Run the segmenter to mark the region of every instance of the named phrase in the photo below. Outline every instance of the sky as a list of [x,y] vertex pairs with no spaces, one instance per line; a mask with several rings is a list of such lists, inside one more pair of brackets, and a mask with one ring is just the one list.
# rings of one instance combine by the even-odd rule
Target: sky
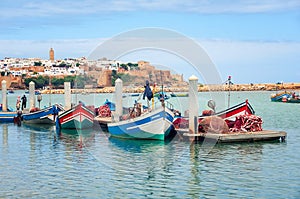
[[[174,0],[165,1],[153,0],[134,0],[130,1],[120,0],[53,0],[49,1],[31,0],[0,0],[0,59],[6,57],[14,57],[25,58],[36,57],[48,59],[49,49],[54,47],[56,59],[88,57],[104,43],[132,31],[153,28],[142,37],[154,39],[156,31],[164,30],[167,34],[163,36],[165,40],[174,33],[191,40],[205,51],[216,69],[223,82],[231,74],[233,83],[255,83],[300,82],[300,0],[222,0],[218,1],[206,0],[188,0],[184,1]],[[117,58],[123,61],[136,62],[140,60],[145,60],[156,65],[170,69],[176,73],[183,74],[185,79],[200,71],[196,76],[207,74],[201,72],[202,66],[191,65],[191,60],[169,49],[150,48],[146,45],[145,48],[125,53]],[[200,77],[201,81],[205,81],[205,77]],[[187,54],[190,49],[184,49]],[[116,57],[106,57],[111,60]],[[104,57],[99,53],[99,58]]]

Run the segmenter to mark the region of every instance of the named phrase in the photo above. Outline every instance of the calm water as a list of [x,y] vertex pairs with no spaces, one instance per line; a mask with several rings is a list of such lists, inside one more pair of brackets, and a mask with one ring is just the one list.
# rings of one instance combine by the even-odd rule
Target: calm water
[[[48,126],[29,126],[23,125],[19,127],[12,124],[0,124],[0,198],[73,198],[77,197],[88,198],[246,198],[300,198],[300,132],[299,128],[300,104],[271,103],[269,99],[271,92],[232,92],[231,97],[231,104],[239,103],[247,97],[255,110],[264,120],[263,129],[283,130],[288,133],[287,142],[271,142],[228,144],[217,145],[211,148],[203,144],[193,144],[181,141],[179,135],[169,142],[153,141],[140,141],[113,139],[99,129],[74,132],[64,130],[60,136],[56,135],[55,127]],[[98,106],[102,104],[106,98],[113,100],[112,94],[102,95],[90,95],[73,97]],[[200,93],[200,109],[205,109],[207,100],[211,97],[209,93]],[[172,102],[182,109],[187,106],[187,99],[171,99]],[[9,106],[14,107],[17,96],[23,93],[20,92],[9,96]],[[62,95],[51,95],[51,102],[64,103]],[[49,96],[43,96],[42,106],[49,103]],[[129,99],[127,103],[131,103],[135,99]]]

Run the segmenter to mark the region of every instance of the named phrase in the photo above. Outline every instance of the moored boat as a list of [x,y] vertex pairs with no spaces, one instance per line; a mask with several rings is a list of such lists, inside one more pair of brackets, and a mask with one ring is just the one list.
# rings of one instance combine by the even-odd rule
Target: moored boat
[[170,96],[173,97],[188,97],[188,93],[171,93]]
[[94,115],[94,111],[91,110],[82,103],[79,103],[79,104],[66,111],[59,115],[58,114],[57,123],[57,127],[63,129],[80,129],[91,128],[93,125]]
[[154,94],[154,98],[155,97],[160,100],[161,99],[163,98],[165,100],[169,99],[171,97],[166,94],[168,93],[162,92],[158,92]]
[[[245,100],[245,101],[241,103],[224,110],[219,112],[213,113],[215,112],[211,110],[207,110],[203,111],[202,115],[198,117],[198,121],[200,122],[203,119],[209,116],[217,116],[222,118],[223,120],[228,121],[234,121],[236,117],[240,116],[241,115],[250,115],[255,114],[255,112],[248,100]],[[179,117],[175,119],[173,123],[174,123],[175,128],[186,128],[188,124],[188,118],[186,117]]]
[[23,120],[25,123],[38,124],[55,124],[56,118],[59,113],[60,112],[64,110],[62,106],[57,104],[55,104],[55,105],[47,107],[43,109],[39,110],[32,110],[32,111],[28,113],[24,113],[22,116]]
[[18,122],[20,121],[16,121],[17,118],[18,120],[21,115],[21,112],[14,111],[10,108],[7,108],[7,111],[3,111],[2,108],[2,104],[0,104],[0,122],[7,123]]
[[107,124],[108,128],[108,131],[112,136],[121,138],[132,139],[145,139],[164,140],[168,137],[174,125],[172,124],[174,116],[173,112],[167,108],[160,107],[160,108],[144,113],[139,116],[135,117],[131,117],[128,119],[110,123]]

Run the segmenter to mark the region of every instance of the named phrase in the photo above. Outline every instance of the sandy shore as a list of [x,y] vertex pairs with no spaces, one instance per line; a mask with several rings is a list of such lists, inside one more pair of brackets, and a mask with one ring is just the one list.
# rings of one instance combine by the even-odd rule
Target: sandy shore
[[[200,85],[198,89],[199,92],[216,91],[229,91],[227,90],[236,91],[267,91],[286,90],[290,90],[295,91],[300,90],[300,83],[292,83],[276,84],[265,83],[263,84],[245,84],[223,85]],[[81,93],[85,94],[92,93],[113,93],[115,89],[114,87],[104,87],[106,88],[96,89],[72,89],[71,92],[74,93]],[[188,92],[188,86],[184,86],[186,87],[172,87],[164,88],[165,93],[166,92]],[[128,88],[124,87],[123,92],[126,93],[140,93],[144,91],[144,87]],[[44,90],[40,92],[43,94],[50,94],[48,93],[56,94],[60,94],[64,93],[64,89],[54,89],[50,90]],[[161,91],[161,87],[157,87],[155,91]]]

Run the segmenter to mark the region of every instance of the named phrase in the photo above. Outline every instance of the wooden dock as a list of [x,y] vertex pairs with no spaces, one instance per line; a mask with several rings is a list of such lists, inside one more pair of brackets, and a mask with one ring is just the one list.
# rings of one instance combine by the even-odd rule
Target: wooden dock
[[205,133],[201,133],[195,134],[189,133],[188,129],[180,129],[176,132],[183,134],[184,137],[188,138],[192,141],[202,141],[205,139],[210,139],[215,141],[218,143],[226,143],[241,142],[245,142],[266,141],[273,141],[271,140],[285,141],[287,134],[286,132],[282,131],[278,131],[266,130],[254,132],[241,132],[226,134],[219,134]]

